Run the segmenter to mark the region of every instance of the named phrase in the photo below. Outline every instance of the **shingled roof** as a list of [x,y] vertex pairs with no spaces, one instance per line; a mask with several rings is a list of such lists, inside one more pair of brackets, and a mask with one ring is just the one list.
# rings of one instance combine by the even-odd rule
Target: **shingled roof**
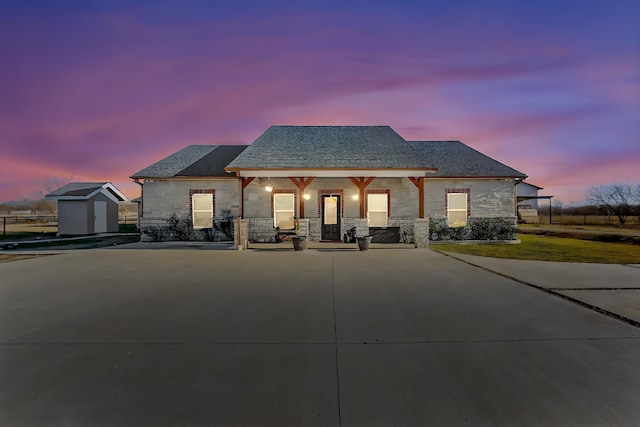
[[392,172],[380,172],[397,174],[427,171],[429,177],[504,177],[525,178],[526,175],[458,141],[407,141],[388,126],[271,126],[250,145],[190,145],[134,174],[131,178],[206,177],[232,177],[232,171],[252,171],[253,177],[257,173],[269,173],[272,177],[275,170],[284,173],[293,170],[308,170],[311,174],[323,169],[327,171],[361,169]]
[[157,178],[180,177],[229,177],[229,175],[224,169],[226,165],[248,147],[245,145],[190,145],[141,170],[131,176],[131,178]]
[[418,161],[413,154],[411,146],[389,126],[272,126],[226,167],[228,171],[247,169],[360,169],[428,168],[434,166],[427,161]]
[[526,178],[526,175],[478,151],[459,141],[411,141],[407,143],[412,145],[416,158],[423,159],[423,161],[435,164],[438,170],[429,177],[503,177]]
[[46,200],[87,200],[100,193],[104,194],[115,202],[126,201],[127,197],[110,182],[72,182],[61,187],[45,196]]

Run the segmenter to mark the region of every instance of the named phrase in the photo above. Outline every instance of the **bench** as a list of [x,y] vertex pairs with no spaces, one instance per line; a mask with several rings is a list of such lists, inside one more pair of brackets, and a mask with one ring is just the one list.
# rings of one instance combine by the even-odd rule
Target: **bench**
[[290,237],[296,235],[296,231],[294,230],[281,230],[278,228],[276,228],[275,241],[279,243],[283,241],[290,240]]

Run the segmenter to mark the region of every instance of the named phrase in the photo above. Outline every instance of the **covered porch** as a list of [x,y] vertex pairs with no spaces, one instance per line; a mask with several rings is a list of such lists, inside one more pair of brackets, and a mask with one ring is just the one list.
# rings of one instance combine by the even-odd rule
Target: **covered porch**
[[337,244],[337,248],[344,248],[345,241],[351,241],[354,236],[374,236],[373,244],[398,244],[402,247],[426,247],[428,243],[428,221],[425,217],[424,178],[430,170],[398,169],[392,170],[266,170],[238,171],[239,203],[239,214],[244,230],[238,243],[245,241],[245,248],[255,244],[273,244],[292,235],[306,236],[311,246]]

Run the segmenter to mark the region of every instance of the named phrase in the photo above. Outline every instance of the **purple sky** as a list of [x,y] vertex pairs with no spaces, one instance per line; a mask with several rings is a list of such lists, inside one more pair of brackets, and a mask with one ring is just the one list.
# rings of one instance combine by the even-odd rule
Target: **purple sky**
[[547,1],[328,1],[234,2],[142,1],[85,2],[4,0],[0,7],[0,201],[32,197],[68,181],[111,181],[131,197],[139,196],[139,187],[131,183],[128,176],[188,144],[249,144],[272,124],[390,125],[406,139],[457,139],[529,175],[529,182],[545,187],[543,194],[555,195],[565,203],[585,199],[585,191],[593,185],[615,182],[640,183],[640,2],[621,0],[567,2]]

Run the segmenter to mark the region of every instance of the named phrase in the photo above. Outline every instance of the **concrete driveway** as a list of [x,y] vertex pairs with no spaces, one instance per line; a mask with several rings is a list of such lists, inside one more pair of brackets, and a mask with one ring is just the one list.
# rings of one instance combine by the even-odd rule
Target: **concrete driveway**
[[263,252],[98,249],[0,264],[0,425],[133,426],[137,425],[312,426],[512,425],[533,426],[637,426],[640,422],[640,329],[579,305],[431,250]]

